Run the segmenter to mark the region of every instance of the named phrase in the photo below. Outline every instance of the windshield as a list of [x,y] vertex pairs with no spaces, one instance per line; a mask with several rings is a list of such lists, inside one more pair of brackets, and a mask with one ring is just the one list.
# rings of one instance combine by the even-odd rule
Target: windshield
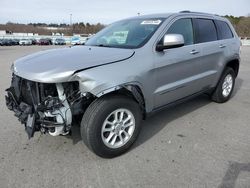
[[138,48],[144,45],[151,37],[160,25],[162,24],[163,20],[162,18],[156,18],[152,19],[137,19],[125,20],[117,22],[108,26],[99,32],[88,40],[85,45],[92,46],[117,47],[115,48]]

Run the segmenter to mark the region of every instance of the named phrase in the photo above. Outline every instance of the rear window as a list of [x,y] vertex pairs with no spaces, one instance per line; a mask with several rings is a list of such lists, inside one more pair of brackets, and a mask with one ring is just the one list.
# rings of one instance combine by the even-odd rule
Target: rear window
[[229,26],[226,22],[217,20],[215,20],[216,28],[217,26],[218,38],[219,40],[226,39],[228,39],[233,38],[233,34]]
[[214,24],[213,20],[207,19],[194,19],[193,22],[195,30],[195,42],[198,43],[208,42],[212,41],[216,41],[217,39],[217,33],[216,28]]

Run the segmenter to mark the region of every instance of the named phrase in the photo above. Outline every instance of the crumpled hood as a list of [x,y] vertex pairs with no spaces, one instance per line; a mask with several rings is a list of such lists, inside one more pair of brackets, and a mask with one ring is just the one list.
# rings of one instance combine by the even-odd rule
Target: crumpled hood
[[104,47],[82,46],[75,46],[77,47],[55,49],[43,51],[23,57],[14,62],[13,69],[14,73],[19,76],[30,80],[39,82],[50,83],[64,82],[69,80],[69,79],[74,73],[76,71],[89,68],[106,64],[111,63],[118,62],[129,58],[133,56],[135,50],[127,49],[110,48]]

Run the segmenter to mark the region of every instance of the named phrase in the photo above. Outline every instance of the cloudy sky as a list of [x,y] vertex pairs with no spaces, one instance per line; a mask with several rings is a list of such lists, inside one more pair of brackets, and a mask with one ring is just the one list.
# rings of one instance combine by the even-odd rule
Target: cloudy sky
[[181,10],[188,10],[213,13],[215,14],[224,15],[245,16],[250,15],[250,0],[172,0],[101,0],[24,0],[0,0],[0,23],[5,23],[9,21],[21,23],[39,22],[52,23],[70,23],[70,14],[72,14],[72,22],[85,22],[96,23],[100,22],[106,24],[110,23],[116,20],[137,15],[137,13],[144,14],[171,12],[178,12]]

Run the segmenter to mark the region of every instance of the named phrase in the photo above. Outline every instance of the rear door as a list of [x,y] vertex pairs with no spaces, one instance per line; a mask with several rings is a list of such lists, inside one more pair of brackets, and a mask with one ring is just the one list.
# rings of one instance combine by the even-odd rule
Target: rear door
[[[239,41],[234,39],[236,38],[235,37],[230,27],[227,22],[220,20],[214,20],[217,30],[219,47],[223,54],[224,60],[226,62],[230,61],[230,60],[235,58],[235,54],[238,54],[239,48]],[[221,72],[218,72],[217,78],[215,83],[215,85],[220,77],[221,73]],[[238,55],[236,55],[236,58],[238,58]],[[218,64],[217,66],[219,66]],[[223,70],[222,68],[221,70]]]
[[201,49],[202,60],[200,62],[200,69],[202,77],[200,79],[200,84],[204,89],[209,88],[214,86],[216,82],[219,68],[218,67],[223,64],[224,59],[224,55],[223,48],[218,40],[216,25],[215,26],[214,20],[210,19],[202,18],[196,18],[192,20],[194,21],[193,22],[195,37],[195,42]]

